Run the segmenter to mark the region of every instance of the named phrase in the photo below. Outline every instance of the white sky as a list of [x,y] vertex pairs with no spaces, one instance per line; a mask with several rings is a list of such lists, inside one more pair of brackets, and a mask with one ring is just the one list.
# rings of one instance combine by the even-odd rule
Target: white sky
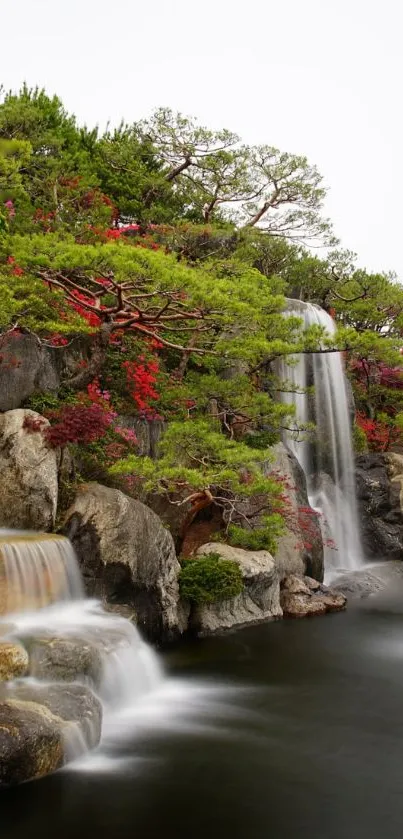
[[403,282],[403,258],[400,208],[403,191],[402,157],[403,7],[401,0],[201,0],[118,0],[3,0],[1,5],[0,78],[6,88],[18,88],[24,80],[58,94],[81,121],[89,124],[135,120],[147,116],[153,108],[162,104],[198,117],[202,123],[214,128],[227,127],[239,133],[247,143],[266,142],[287,151],[306,154],[322,173],[330,190],[326,208],[344,245],[358,253],[361,265],[371,270],[396,270]]

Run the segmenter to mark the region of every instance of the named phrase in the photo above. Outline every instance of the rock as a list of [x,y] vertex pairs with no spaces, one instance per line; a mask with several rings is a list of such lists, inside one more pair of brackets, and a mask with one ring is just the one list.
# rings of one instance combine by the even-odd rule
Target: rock
[[64,748],[59,721],[43,706],[36,703],[11,700],[0,702],[0,789],[4,786],[21,783],[32,779],[41,777],[58,769],[63,763]]
[[307,587],[312,591],[315,592],[321,589],[321,584],[315,579],[313,579],[307,576],[304,577],[304,582]]
[[364,554],[367,559],[403,559],[403,456],[387,452],[386,454],[370,454],[360,455],[356,461],[356,483],[358,510]]
[[8,411],[20,407],[24,401],[36,391],[56,391],[59,384],[59,379],[48,348],[41,344],[38,338],[32,334],[10,333],[8,339],[2,343],[1,352],[0,375],[0,411]]
[[34,394],[45,392],[51,392],[56,393],[63,381],[68,379],[77,369],[79,362],[88,358],[90,349],[91,337],[74,338],[67,347],[51,347],[44,344],[33,334],[12,332],[2,340],[0,359],[0,412],[9,411],[20,407]]
[[326,605],[318,598],[311,598],[305,594],[301,594],[284,591],[282,592],[280,600],[284,617],[302,618],[303,617],[325,614],[327,610]]
[[182,632],[184,628],[178,609],[179,597],[178,579],[180,568],[176,555],[172,537],[152,510],[140,502],[128,497],[118,490],[91,483],[81,488],[72,506],[67,513],[63,532],[70,538],[77,553],[89,595],[99,598],[113,604],[122,604],[133,608],[136,614],[138,626],[143,629],[148,638],[154,640],[170,640]]
[[155,459],[157,456],[158,445],[165,428],[165,421],[152,419],[148,420],[126,415],[118,417],[118,426],[130,429],[135,432],[138,442],[138,446],[137,451],[140,456],[147,456]]
[[58,637],[44,635],[24,639],[30,654],[30,666],[29,675],[42,680],[62,682],[76,681],[87,684],[96,689],[100,688],[104,671],[104,664],[108,654],[124,647],[130,647],[132,640],[131,630],[127,623],[114,619],[118,616],[127,618],[129,614],[133,617],[133,610],[119,606],[111,606],[109,618],[105,615],[101,626],[83,626],[83,633],[77,628],[75,635],[70,634]]
[[45,427],[49,422],[33,411],[18,409],[0,415],[0,526],[16,529],[50,530],[54,525],[56,513],[58,492],[57,469],[57,457],[55,451],[48,448],[40,431],[30,431],[24,428],[24,423],[27,418],[33,421],[41,421]]
[[102,711],[100,703],[87,687],[77,685],[63,686],[59,685],[35,686],[22,682],[0,693],[0,787],[19,783],[41,777],[54,771],[81,749],[94,748],[98,743],[101,735]]
[[384,561],[371,567],[367,565],[365,568],[343,575],[339,575],[332,583],[332,589],[346,594],[349,598],[362,599],[372,598],[383,593],[387,594],[389,598],[396,599],[399,604],[399,612],[403,607],[403,564],[399,559],[386,562]]
[[290,574],[302,575],[306,574],[322,582],[324,573],[322,537],[318,518],[315,511],[311,509],[308,498],[304,472],[293,453],[284,444],[280,443],[272,448],[275,455],[275,461],[267,469],[285,481],[285,490],[289,505],[288,523],[284,535],[280,538],[275,558],[281,579]]
[[284,579],[282,583],[282,591],[288,591],[293,594],[300,594],[309,595],[311,590],[305,581],[306,580],[301,578],[294,575],[290,575]]
[[95,643],[91,644],[83,638],[76,638],[69,636],[57,638],[35,638],[30,649],[30,675],[39,679],[63,682],[70,682],[80,680],[85,680],[93,686],[98,687],[100,683],[102,672],[102,661],[100,649]]
[[281,617],[282,613],[279,601],[279,580],[273,556],[265,551],[249,551],[218,543],[208,543],[197,550],[198,557],[210,553],[217,553],[223,558],[237,562],[242,571],[244,590],[237,596],[228,600],[209,604],[197,605],[192,610],[190,620],[192,628],[202,635],[210,634],[219,631],[249,624],[258,623],[274,618]]
[[320,615],[333,611],[339,611],[345,608],[347,599],[343,593],[328,588],[307,577],[301,578],[292,575],[284,579],[282,585],[280,599],[281,606],[283,610],[284,617],[290,617],[297,618],[309,616]]
[[22,681],[12,687],[11,694],[12,698],[18,701],[37,703],[45,707],[57,720],[62,732],[63,740],[65,744],[65,760],[72,756],[69,752],[73,738],[69,737],[72,724],[79,728],[84,739],[86,749],[94,749],[100,741],[102,725],[102,707],[100,701],[87,686],[76,684],[50,684],[43,686],[39,684],[30,684],[25,681]]
[[[283,483],[288,501],[285,532],[280,539],[274,557],[278,574],[281,579],[290,574],[304,575],[306,573],[319,580],[323,580],[323,543],[317,513],[310,507],[307,495],[305,476],[296,458],[283,444],[279,443],[270,450],[272,457],[263,464],[262,470],[265,477],[272,477],[279,480]],[[232,522],[242,527],[247,516],[253,529],[257,530],[261,527],[262,517],[261,511],[266,499],[263,495],[252,496],[237,504],[238,515],[232,515]],[[227,514],[223,513],[225,522]]]
[[29,665],[29,659],[27,651],[21,645],[12,642],[2,641],[0,644],[0,682],[14,679],[23,676],[27,673]]

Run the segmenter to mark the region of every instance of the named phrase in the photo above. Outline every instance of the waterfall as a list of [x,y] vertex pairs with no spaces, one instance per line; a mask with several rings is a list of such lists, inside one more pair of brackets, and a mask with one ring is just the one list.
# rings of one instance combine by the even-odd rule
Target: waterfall
[[[324,545],[325,565],[325,577],[327,581],[343,571],[352,571],[361,566],[363,562],[359,533],[355,487],[354,462],[345,371],[341,352],[300,354],[294,358],[283,359],[276,364],[276,374],[292,390],[280,392],[282,402],[295,405],[295,429],[287,431],[285,441],[297,458],[306,476],[308,495],[311,506],[319,512]],[[300,317],[305,328],[315,325],[322,327],[332,336],[336,328],[333,319],[318,305],[289,299],[287,314]],[[315,423],[315,432],[298,432],[298,424]],[[305,390],[313,385],[313,394]]]
[[[163,677],[158,658],[150,646],[143,641],[137,629],[132,623],[116,614],[105,611],[99,603],[85,598],[80,571],[73,547],[66,538],[45,534],[0,531],[0,635],[21,641],[30,654],[30,669],[28,678],[7,683],[6,690],[11,697],[26,684],[33,689],[60,682],[60,666],[65,667],[64,682],[77,682],[91,688],[101,701],[107,721],[114,715],[133,707],[140,698],[161,685]],[[94,740],[88,728],[88,720],[66,725],[64,735],[66,761],[80,756]],[[81,669],[81,657],[86,664],[83,673]],[[48,650],[50,658],[44,663]]]
[[58,601],[81,599],[84,595],[81,577],[72,546],[66,538],[51,534],[12,533],[0,530],[0,591],[4,592],[3,599],[0,593],[0,612],[18,612],[41,608]]

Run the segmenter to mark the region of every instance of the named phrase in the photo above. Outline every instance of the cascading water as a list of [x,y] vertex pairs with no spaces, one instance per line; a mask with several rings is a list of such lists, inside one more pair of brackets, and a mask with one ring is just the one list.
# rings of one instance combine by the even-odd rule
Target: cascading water
[[[355,488],[354,463],[345,372],[341,352],[301,354],[293,359],[278,361],[276,368],[277,376],[291,388],[280,393],[282,402],[295,405],[295,430],[287,431],[286,442],[297,458],[306,476],[308,495],[311,506],[319,512],[325,551],[325,577],[328,582],[341,572],[357,570],[363,563],[359,532]],[[287,314],[300,317],[305,328],[315,325],[324,328],[329,335],[334,334],[336,327],[330,315],[317,305],[296,300],[289,300]],[[298,424],[315,423],[315,434],[298,432]],[[311,386],[315,389],[312,396],[307,389]]]
[[[143,696],[161,685],[163,678],[161,666],[155,653],[141,638],[135,626],[120,616],[105,611],[98,602],[85,599],[81,576],[74,551],[69,541],[63,537],[41,534],[0,531],[0,637],[21,641],[30,653],[30,668],[28,678],[7,683],[3,691],[3,699],[25,697],[23,693],[26,687],[33,691],[52,687],[62,680],[67,692],[68,683],[78,683],[91,688],[101,701],[106,719],[133,705]],[[67,723],[63,731],[66,761],[78,757],[96,742],[87,719],[83,718],[79,723]]]
[[53,535],[5,531],[0,530],[0,592],[3,592],[4,604],[0,598],[0,612],[18,612],[39,609],[57,601],[65,601],[81,599],[84,594],[81,577],[72,546],[67,539]]

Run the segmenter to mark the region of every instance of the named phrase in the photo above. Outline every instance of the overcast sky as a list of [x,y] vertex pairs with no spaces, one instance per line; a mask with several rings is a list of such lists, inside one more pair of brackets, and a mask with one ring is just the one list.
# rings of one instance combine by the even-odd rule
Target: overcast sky
[[135,120],[148,115],[155,106],[164,105],[198,117],[202,123],[214,128],[227,127],[239,133],[247,143],[266,142],[287,151],[306,154],[318,166],[329,189],[326,209],[344,246],[357,252],[361,264],[371,270],[396,270],[403,282],[403,257],[401,212],[403,188],[402,148],[403,19],[402,0],[204,0],[196,4],[186,0],[30,0],[2,0],[1,11],[0,78],[6,88],[18,88],[24,80],[58,94],[81,121],[89,124]]

